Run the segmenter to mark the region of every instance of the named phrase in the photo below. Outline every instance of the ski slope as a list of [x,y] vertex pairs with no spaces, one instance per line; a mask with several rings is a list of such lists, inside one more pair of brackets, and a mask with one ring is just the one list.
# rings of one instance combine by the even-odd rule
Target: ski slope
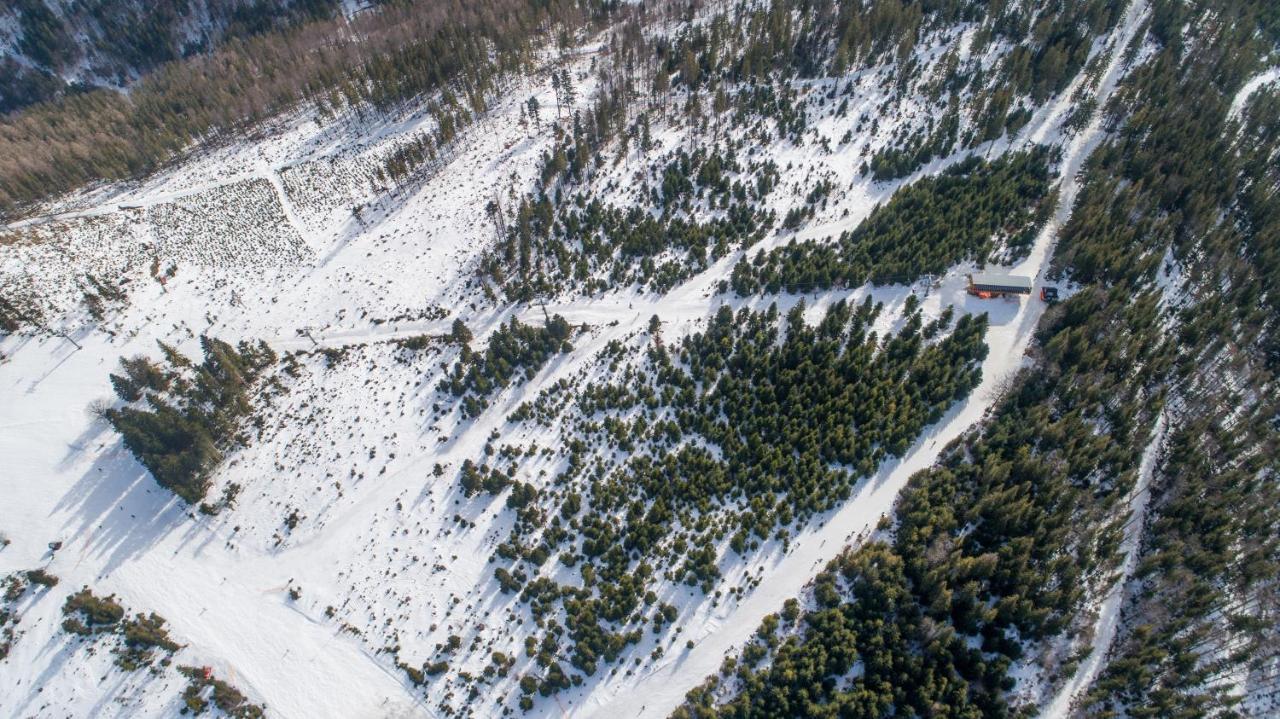
[[[82,716],[171,716],[181,686],[134,688],[107,660],[96,661],[61,630],[61,596],[88,585],[99,595],[115,594],[129,610],[160,613],[183,648],[176,661],[207,666],[279,717],[353,717],[432,716],[421,695],[387,657],[322,614],[287,598],[291,579],[317,592],[350,550],[350,532],[338,531],[292,555],[235,544],[237,529],[279,523],[248,508],[221,522],[196,514],[159,486],[120,444],[118,436],[86,410],[91,401],[112,394],[108,378],[119,357],[154,352],[157,339],[199,357],[195,337],[206,332],[225,339],[277,338],[280,351],[312,345],[297,331],[312,327],[319,338],[396,333],[395,324],[370,322],[402,311],[450,303],[469,295],[467,265],[480,248],[476,234],[489,232],[471,198],[487,195],[496,176],[530,180],[546,138],[532,138],[513,120],[522,99],[551,91],[544,77],[524,79],[482,133],[474,131],[448,171],[427,179],[408,201],[374,203],[361,224],[339,225],[329,237],[307,239],[330,250],[302,267],[200,267],[183,262],[168,285],[135,278],[129,305],[113,321],[113,333],[94,331],[73,310],[62,322],[72,341],[46,336],[9,336],[0,346],[0,452],[8,459],[0,475],[0,533],[12,543],[0,550],[0,575],[41,566],[60,578],[60,585],[23,609],[13,653],[0,666],[0,714],[24,716],[56,712]],[[294,129],[271,139],[265,147],[229,148],[94,206],[19,225],[18,229],[83,217],[120,216],[268,177],[280,206],[290,207],[278,176],[282,164],[263,165],[261,158],[288,154],[323,137],[301,118]],[[229,158],[260,158],[250,172],[228,175],[219,172]],[[400,136],[430,128],[420,122],[384,130],[391,146]],[[20,271],[36,275],[50,268],[28,259]],[[290,208],[283,213],[293,231],[306,230]],[[133,227],[137,241],[148,241],[150,228]],[[378,131],[363,136],[372,143],[384,136]],[[62,549],[50,553],[47,544],[61,541]],[[401,324],[420,335],[422,325]],[[423,240],[390,242],[410,235]]]

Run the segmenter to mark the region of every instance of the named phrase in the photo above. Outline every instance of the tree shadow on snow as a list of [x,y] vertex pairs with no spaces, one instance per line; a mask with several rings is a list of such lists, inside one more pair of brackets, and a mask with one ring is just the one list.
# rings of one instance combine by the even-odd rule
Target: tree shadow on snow
[[107,575],[127,561],[138,557],[185,521],[184,505],[168,491],[159,486],[145,469],[118,443],[100,455],[57,503],[52,512],[72,514],[61,526],[61,540],[74,545],[71,549],[83,557],[89,555],[105,557],[100,577]]

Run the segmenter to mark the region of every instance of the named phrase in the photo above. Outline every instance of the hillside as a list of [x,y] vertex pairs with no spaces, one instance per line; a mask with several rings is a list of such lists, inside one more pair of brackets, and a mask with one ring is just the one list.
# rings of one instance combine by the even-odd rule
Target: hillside
[[[761,716],[1266,716],[1276,711],[1280,487],[1277,483],[1277,163],[1280,152],[1280,13],[1252,0],[1035,2],[532,3],[496,0],[471,6],[190,3],[188,15],[152,18],[164,49],[132,59],[109,30],[146,9],[129,3],[19,4],[0,23],[4,62],[99,88],[11,101],[0,131],[0,348],[0,714],[11,716]],[[967,290],[979,271],[1028,278],[1030,296],[982,297]]]

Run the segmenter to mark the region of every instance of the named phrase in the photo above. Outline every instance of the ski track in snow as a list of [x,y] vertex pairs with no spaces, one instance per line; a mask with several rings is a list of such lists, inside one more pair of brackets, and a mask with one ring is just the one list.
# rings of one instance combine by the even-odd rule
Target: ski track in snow
[[1265,85],[1280,82],[1280,65],[1261,72],[1245,83],[1234,97],[1228,113],[1228,121],[1238,119],[1251,97]]

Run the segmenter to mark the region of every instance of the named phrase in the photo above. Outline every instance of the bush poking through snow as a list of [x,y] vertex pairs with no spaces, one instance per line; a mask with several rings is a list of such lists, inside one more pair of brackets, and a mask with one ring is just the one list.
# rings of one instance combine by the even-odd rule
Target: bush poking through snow
[[213,676],[211,672],[205,669],[189,666],[181,666],[178,670],[190,680],[183,694],[185,709],[196,715],[203,713],[211,703],[229,716],[235,719],[258,719],[264,715],[264,707],[250,703],[242,693],[230,684]]
[[125,613],[123,607],[115,601],[114,594],[104,598],[96,597],[87,586],[67,598],[62,611],[67,618],[63,623],[64,630],[84,636],[115,630]]
[[31,584],[49,588],[57,585],[59,581],[58,577],[42,569],[34,569],[26,572],[26,577]]

